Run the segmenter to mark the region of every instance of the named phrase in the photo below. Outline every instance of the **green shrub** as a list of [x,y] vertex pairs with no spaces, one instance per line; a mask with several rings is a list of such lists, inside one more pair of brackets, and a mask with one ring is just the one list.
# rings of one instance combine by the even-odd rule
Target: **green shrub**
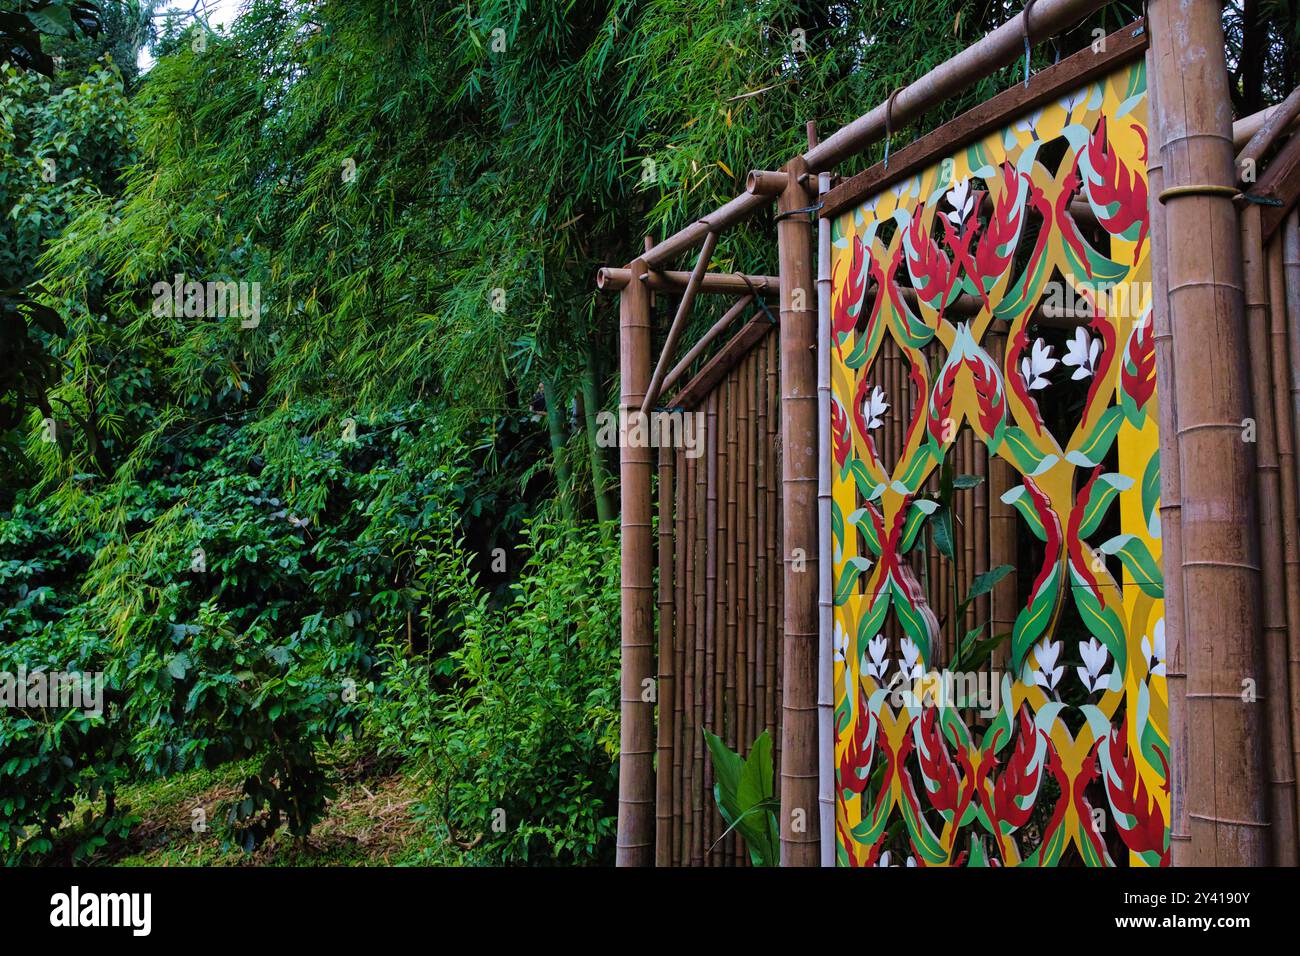
[[438,693],[429,665],[391,647],[387,696],[372,716],[388,747],[431,760],[441,788],[427,807],[455,840],[484,862],[548,864],[612,863],[616,795],[618,628],[617,545],[592,524],[574,529],[537,520],[528,525],[521,548],[527,555],[510,600],[499,606],[479,584],[463,547],[446,526],[436,532],[423,552],[425,581],[444,600],[464,643],[450,655],[454,665],[452,686]]

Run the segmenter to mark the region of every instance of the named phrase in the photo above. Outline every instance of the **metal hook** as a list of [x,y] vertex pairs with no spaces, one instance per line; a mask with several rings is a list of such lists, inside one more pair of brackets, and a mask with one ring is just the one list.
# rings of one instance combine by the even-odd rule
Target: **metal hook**
[[1024,86],[1028,87],[1030,78],[1031,58],[1031,43],[1029,25],[1029,16],[1035,0],[1026,0],[1022,15],[1022,32],[1024,44]]
[[891,146],[892,132],[892,112],[894,100],[897,96],[904,88],[900,86],[894,89],[886,100],[886,115],[885,120],[886,136],[886,140],[883,164],[885,170],[888,169]]

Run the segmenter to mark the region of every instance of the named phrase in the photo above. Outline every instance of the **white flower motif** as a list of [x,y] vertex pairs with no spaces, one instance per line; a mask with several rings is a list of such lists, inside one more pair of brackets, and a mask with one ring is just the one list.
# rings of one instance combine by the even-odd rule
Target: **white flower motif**
[[882,423],[882,417],[891,406],[886,402],[886,393],[878,386],[874,386],[870,398],[864,402],[863,412],[869,430],[881,427]]
[[1057,102],[1060,107],[1067,113],[1067,122],[1072,116],[1074,109],[1086,101],[1091,91],[1091,87],[1087,86],[1075,90],[1061,98]]
[[900,673],[909,680],[918,680],[922,674],[922,669],[919,659],[920,655],[919,646],[909,638],[902,638],[901,647],[905,659],[900,665]]
[[868,653],[871,661],[867,666],[866,671],[878,680],[882,681],[890,663],[884,656],[887,648],[887,642],[882,633],[877,635],[869,642]]
[[876,865],[877,867],[886,868],[890,866],[890,862],[891,856],[890,851],[886,850],[881,853],[881,854]]
[[834,659],[835,662],[844,662],[848,644],[848,635],[838,620],[834,625],[833,637]]
[[1079,326],[1075,330],[1074,338],[1067,345],[1066,355],[1062,358],[1062,365],[1076,367],[1071,380],[1078,380],[1090,377],[1095,373],[1101,346],[1101,339],[1090,337],[1083,327]]
[[945,199],[954,209],[944,215],[955,228],[960,229],[973,208],[975,198],[970,189],[970,177],[957,182],[947,193]]
[[1147,658],[1149,671],[1151,675],[1165,676],[1166,672],[1165,667],[1166,647],[1164,621],[1163,617],[1156,622],[1154,629],[1154,646],[1145,635],[1142,640],[1142,649]]
[[917,867],[917,863],[914,856],[909,856],[906,861],[906,867]]
[[1029,134],[1037,138],[1037,134],[1044,110],[1041,108],[1025,116],[1013,124],[1013,128],[1018,131]]
[[1057,365],[1058,361],[1052,354],[1051,348],[1041,338],[1037,338],[1033,343],[1030,356],[1022,357],[1020,371],[1029,391],[1045,388],[1050,382],[1043,376]]
[[1079,649],[1084,665],[1076,668],[1081,681],[1090,693],[1099,690],[1108,685],[1113,674],[1102,675],[1101,671],[1109,659],[1109,653],[1106,647],[1098,642],[1096,638],[1092,638],[1087,642],[1079,642]]
[[1035,654],[1038,665],[1038,669],[1033,673],[1034,682],[1050,691],[1054,690],[1062,675],[1064,668],[1055,664],[1061,649],[1061,644],[1046,638],[1035,647]]

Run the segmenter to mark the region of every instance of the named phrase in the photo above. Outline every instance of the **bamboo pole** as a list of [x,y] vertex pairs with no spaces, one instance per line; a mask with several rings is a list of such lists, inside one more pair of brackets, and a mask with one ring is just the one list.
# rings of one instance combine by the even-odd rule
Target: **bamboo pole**
[[1241,234],[1252,397],[1257,419],[1257,477],[1260,529],[1261,607],[1264,672],[1262,684],[1267,720],[1267,730],[1272,859],[1276,865],[1296,865],[1295,795],[1286,673],[1287,638],[1281,506],[1271,367],[1267,278],[1259,206],[1249,205],[1241,211]]
[[752,513],[749,506],[750,477],[753,465],[750,437],[750,419],[752,399],[748,371],[752,366],[752,355],[747,357],[737,369],[737,489],[736,558],[737,592],[736,685],[737,737],[747,754],[752,738],[749,732],[749,710],[751,703],[749,683],[749,623],[752,613],[751,584],[754,570],[750,558],[750,520]]
[[760,554],[758,466],[762,458],[762,446],[758,414],[759,400],[757,386],[760,369],[760,353],[755,352],[748,364],[748,390],[751,402],[750,457],[752,468],[747,471],[748,479],[747,493],[748,533],[750,548],[748,556],[749,566],[747,612],[750,710],[746,735],[751,742],[759,735],[761,707],[760,698],[759,616],[763,595],[759,582],[762,564]]
[[[631,267],[616,267],[604,266],[597,269],[596,284],[598,289],[607,292],[621,291],[635,275],[642,276],[647,287],[655,292],[679,293],[685,290],[693,273],[679,270],[643,270],[635,273]],[[753,293],[762,294],[775,294],[779,287],[779,278],[774,276],[746,275],[739,273],[705,273],[700,281],[699,290],[705,293],[740,295]]]
[[[643,699],[643,682],[653,677],[653,576],[651,566],[650,448],[630,446],[625,434],[620,442],[621,512],[621,643],[619,797],[616,861],[621,866],[646,866],[652,864],[654,828],[653,707]],[[643,283],[631,282],[620,294],[621,415],[625,418],[640,409],[650,374],[650,340],[651,328],[648,292]]]
[[673,575],[673,516],[672,497],[675,471],[673,450],[665,444],[659,448],[658,528],[658,559],[659,573],[658,596],[658,679],[655,689],[655,700],[658,717],[657,734],[656,815],[655,866],[672,866],[672,777],[673,697],[675,688]]
[[674,671],[676,676],[672,706],[674,711],[672,772],[673,788],[673,833],[672,866],[682,866],[685,846],[684,827],[684,799],[687,792],[683,783],[686,764],[683,728],[685,721],[687,650],[691,625],[690,614],[690,598],[687,588],[690,542],[687,519],[692,460],[686,457],[684,448],[676,451],[674,526],[674,605],[675,619],[680,622],[674,644]]
[[755,539],[756,547],[755,647],[753,662],[756,706],[754,736],[758,735],[767,725],[769,710],[768,702],[769,688],[767,677],[768,630],[769,626],[768,607],[770,547],[769,542],[768,488],[769,474],[769,444],[767,440],[768,418],[768,404],[766,400],[766,372],[771,339],[770,334],[761,341],[758,350],[755,370],[756,422],[756,471],[755,510],[757,526]]
[[695,267],[687,284],[668,332],[663,349],[655,366],[641,410],[643,414],[648,413],[658,399],[663,381],[690,316],[704,276],[718,241],[718,233],[710,232],[705,239]]
[[[702,678],[704,685],[704,727],[716,734],[718,730],[717,716],[719,708],[716,672],[719,596],[719,547],[718,469],[720,465],[717,432],[719,395],[716,389],[707,399],[706,422],[706,443],[708,462],[706,481],[706,608],[705,657]],[[705,865],[714,866],[715,857],[710,851],[713,843],[715,809],[712,794],[714,771],[711,759],[705,759],[703,786],[705,804],[704,827]]]
[[[1283,238],[1284,322],[1288,338],[1290,419],[1292,427],[1293,449],[1300,450],[1300,325],[1300,258],[1300,212],[1292,211],[1285,221],[1281,231]],[[1288,661],[1288,674],[1291,691],[1290,706],[1293,752],[1293,765],[1300,780],[1300,629],[1293,629],[1290,635]],[[1287,498],[1293,506],[1296,502],[1296,480],[1286,482]],[[1283,318],[1275,307],[1274,314],[1276,319],[1282,322]]]
[[782,471],[781,438],[781,409],[779,397],[780,336],[769,336],[768,390],[769,426],[768,446],[770,450],[769,513],[772,517],[772,540],[770,578],[769,618],[774,639],[767,663],[772,706],[774,765],[778,773],[782,764],[783,748],[783,732],[782,689],[784,653],[784,591],[783,496],[779,490]]
[[1191,825],[1191,862],[1206,865],[1261,865],[1267,858],[1261,709],[1256,702],[1243,700],[1243,682],[1258,681],[1259,575],[1258,504],[1253,484],[1254,448],[1243,440],[1242,422],[1252,414],[1247,377],[1240,248],[1231,196],[1234,177],[1227,76],[1219,5],[1208,1],[1151,0],[1148,21],[1160,93],[1167,247],[1168,304],[1173,343],[1183,509],[1191,517],[1182,528],[1187,671],[1186,720],[1197,731],[1188,737],[1188,812]]
[[[818,309],[817,348],[817,392],[818,480],[817,503],[818,537],[818,691],[818,780],[820,863],[823,867],[833,866],[835,861],[834,744],[833,630],[832,537],[831,522],[832,502],[831,395],[831,221],[821,217],[818,221],[817,295]],[[822,196],[831,189],[829,172],[818,175],[818,195]]]
[[1298,87],[1271,112],[1236,158],[1237,182],[1253,182],[1257,171],[1257,165],[1271,147],[1300,114],[1300,87]]
[[[996,584],[989,596],[990,631],[992,636],[1012,632],[1018,611],[1018,558],[1016,513],[1012,506],[1003,502],[1001,497],[1016,484],[1014,469],[1001,455],[994,454],[988,460],[988,485],[989,567],[1008,564],[1015,568]],[[1000,369],[1004,367],[1006,336],[995,332],[986,338],[989,354]],[[1010,639],[998,644],[991,658],[991,667],[996,671],[1004,670],[1009,659]]]
[[[722,683],[720,725],[716,731],[732,750],[741,753],[742,745],[738,740],[736,716],[736,655],[738,588],[736,541],[738,462],[737,445],[737,371],[734,367],[725,380],[725,454],[721,463],[725,500],[720,500],[726,524],[721,530],[724,587],[722,596],[724,628],[718,671]],[[734,830],[724,836],[719,865],[729,865],[734,857]]]
[[[1269,666],[1278,669],[1275,683],[1282,691],[1281,720],[1290,732],[1287,736],[1286,777],[1291,779],[1292,800],[1286,811],[1294,835],[1300,825],[1300,793],[1297,789],[1296,754],[1300,749],[1295,736],[1300,735],[1300,688],[1296,685],[1295,663],[1300,657],[1300,511],[1297,507],[1296,488],[1295,417],[1291,404],[1290,337],[1287,332],[1287,282],[1283,251],[1286,240],[1284,233],[1275,236],[1269,248],[1269,355],[1273,363],[1273,412],[1277,427],[1279,481],[1282,489],[1282,537],[1284,596],[1286,600],[1287,633],[1279,658],[1269,657]],[[1281,865],[1296,865],[1297,842],[1293,838],[1288,852],[1277,860]]]
[[708,608],[707,575],[709,547],[707,533],[707,475],[711,465],[706,432],[705,453],[695,464],[696,478],[694,516],[695,538],[695,559],[693,570],[695,614],[695,630],[692,711],[692,842],[691,865],[695,867],[703,866],[704,832],[704,742],[701,730],[704,725],[704,701],[707,683],[705,666],[708,625]]
[[[1191,859],[1191,841],[1187,802],[1188,754],[1186,712],[1187,677],[1184,628],[1182,518],[1177,393],[1173,354],[1173,340],[1168,307],[1167,242],[1164,205],[1156,201],[1149,202],[1153,338],[1156,361],[1161,492],[1160,516],[1162,548],[1170,754],[1169,780],[1171,799],[1170,829],[1172,865],[1189,866]],[[1154,200],[1164,189],[1163,142],[1159,102],[1159,72],[1155,67],[1153,54],[1147,49],[1148,100],[1149,104],[1148,193]]]
[[807,167],[796,159],[784,169],[790,179],[778,202],[778,252],[781,283],[781,361],[782,496],[784,504],[784,568],[783,761],[781,773],[780,826],[783,866],[816,866],[820,860],[817,808],[817,617],[816,598],[818,563],[816,516],[817,446],[815,366],[816,322],[810,229],[803,212],[814,204],[811,192],[799,182]]

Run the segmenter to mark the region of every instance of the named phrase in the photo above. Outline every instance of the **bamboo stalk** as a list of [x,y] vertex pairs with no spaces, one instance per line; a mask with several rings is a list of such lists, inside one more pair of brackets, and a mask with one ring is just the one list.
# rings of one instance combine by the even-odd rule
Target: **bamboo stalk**
[[[1019,608],[1018,593],[1018,575],[1017,520],[1014,508],[1000,499],[1017,483],[1014,468],[999,454],[994,454],[988,462],[989,567],[1009,564],[1015,569],[995,585],[990,595],[989,608],[990,630],[992,635],[1012,632]],[[986,338],[987,351],[1005,376],[1016,372],[1004,370],[1006,337],[1003,333],[990,333]],[[1010,639],[999,644],[991,656],[991,666],[996,671],[1006,669],[1010,654]]]
[[[1293,832],[1300,832],[1300,792],[1295,788],[1300,767],[1300,686],[1300,576],[1300,505],[1297,498],[1297,468],[1294,435],[1295,423],[1291,396],[1294,385],[1289,365],[1291,350],[1287,325],[1287,281],[1284,248],[1293,227],[1289,219],[1270,247],[1268,256],[1269,294],[1270,356],[1272,360],[1274,413],[1276,418],[1283,532],[1283,553],[1286,620],[1286,640],[1276,686],[1285,688],[1283,709],[1291,752],[1285,756],[1293,788],[1293,800],[1289,812]],[[1278,666],[1270,657],[1270,667]],[[1293,841],[1291,853],[1297,852]]]
[[1187,685],[1186,721],[1199,732],[1188,737],[1188,814],[1191,826],[1191,862],[1204,865],[1262,865],[1268,857],[1260,706],[1243,699],[1243,680],[1258,680],[1260,673],[1256,642],[1260,627],[1258,505],[1253,480],[1254,448],[1242,440],[1242,421],[1252,415],[1246,361],[1241,254],[1234,207],[1229,196],[1186,189],[1206,185],[1226,190],[1233,186],[1233,157],[1223,35],[1218,4],[1150,0],[1148,25],[1159,84],[1159,108],[1163,142],[1169,316],[1173,341],[1183,512],[1196,517],[1182,526]]
[[[832,567],[832,526],[831,369],[831,222],[822,217],[818,222],[817,295],[818,306],[817,355],[818,489],[817,493],[818,549],[818,652],[817,675],[818,733],[818,780],[820,863],[823,867],[833,866],[835,861],[834,729],[833,634],[834,625]],[[831,174],[821,173],[818,177],[818,195],[823,196],[830,188]]]
[[[702,678],[705,690],[703,727],[717,733],[718,694],[715,676],[717,651],[719,592],[718,545],[719,535],[718,483],[719,455],[717,432],[719,396],[716,390],[707,399],[706,420],[706,443],[708,462],[706,481],[706,608],[705,657]],[[705,797],[704,831],[703,836],[706,855],[705,865],[714,865],[714,856],[710,851],[715,833],[714,816],[716,812],[712,795],[714,780],[714,770],[711,759],[706,759],[704,767],[703,790]]]
[[687,458],[683,449],[676,452],[674,526],[674,608],[676,620],[680,622],[677,639],[674,643],[674,665],[676,677],[673,702],[674,719],[672,774],[673,784],[673,833],[672,866],[681,866],[688,849],[685,838],[685,800],[687,793],[684,776],[687,763],[684,743],[690,737],[684,732],[687,692],[685,684],[691,626],[691,598],[686,587],[689,578],[691,541],[688,528],[689,490],[693,476],[691,469],[692,460]]
[[781,361],[782,497],[784,504],[784,564],[783,761],[781,773],[780,826],[783,866],[816,866],[820,861],[817,809],[817,608],[818,552],[816,518],[817,443],[816,406],[816,325],[810,228],[797,211],[812,206],[812,193],[798,181],[807,170],[801,159],[785,166],[789,181],[777,204],[781,215],[777,225],[779,270],[781,281]]
[[781,428],[781,407],[779,401],[780,336],[769,336],[768,386],[769,426],[768,446],[770,450],[769,513],[772,517],[769,614],[773,639],[767,663],[772,705],[770,722],[773,728],[774,766],[779,774],[783,754],[783,730],[782,691],[784,648],[784,564],[782,495],[779,490],[782,471],[780,442]]
[[755,478],[756,550],[755,644],[753,662],[756,707],[754,731],[755,736],[767,727],[769,686],[767,678],[768,630],[769,626],[768,607],[770,550],[769,545],[768,486],[769,474],[768,461],[769,449],[767,440],[768,406],[766,399],[766,372],[771,339],[770,335],[763,339],[758,348],[755,371],[756,418],[756,474]]
[[704,830],[704,742],[701,730],[704,725],[704,702],[707,684],[705,667],[708,624],[707,568],[709,547],[707,533],[707,477],[710,459],[706,434],[705,455],[695,463],[696,480],[694,516],[695,536],[695,561],[693,567],[695,594],[695,632],[693,678],[693,717],[691,730],[693,758],[692,785],[692,842],[691,865],[695,867],[703,866]]
[[1262,684],[1267,720],[1268,760],[1272,858],[1275,865],[1296,865],[1295,796],[1286,672],[1287,639],[1281,510],[1269,334],[1269,302],[1259,206],[1249,205],[1241,211],[1241,232],[1247,327],[1250,352],[1252,397],[1257,421],[1257,477],[1260,525],[1261,607],[1264,670]]
[[[621,643],[619,797],[616,860],[619,866],[647,866],[653,862],[654,813],[653,750],[653,708],[642,697],[643,682],[653,676],[653,576],[651,567],[650,456],[649,447],[630,447],[625,435],[620,444],[621,506]],[[624,416],[639,409],[648,383],[651,324],[647,289],[641,282],[632,282],[622,291],[620,301],[621,406]]]
[[657,749],[655,866],[672,866],[672,811],[673,701],[675,682],[674,659],[675,631],[673,591],[673,514],[672,497],[675,471],[673,451],[665,445],[659,448],[658,524],[658,679],[655,689],[655,708],[658,715],[656,745]]
[[[725,391],[726,399],[725,430],[726,434],[725,475],[725,528],[722,535],[725,567],[725,613],[724,650],[719,673],[723,681],[721,728],[717,731],[733,751],[742,754],[743,744],[738,738],[736,706],[737,702],[737,641],[739,577],[737,571],[737,488],[739,465],[737,430],[737,370],[733,369],[726,381]],[[724,837],[720,865],[728,865],[735,857],[735,834],[733,830]]]
[[[988,494],[989,464],[986,444],[977,438],[973,438],[973,458],[974,474],[982,480],[973,490],[973,533],[975,561],[972,568],[973,578],[990,570],[989,554],[988,521],[989,505]],[[990,597],[986,594],[977,598],[973,606],[973,626],[983,627],[990,618]],[[987,637],[988,633],[983,633],[980,638]]]
[[752,619],[752,592],[753,568],[750,548],[751,536],[750,478],[753,464],[750,436],[752,398],[750,373],[753,363],[752,354],[738,367],[737,418],[737,460],[738,464],[736,544],[737,558],[737,630],[736,653],[737,688],[737,738],[746,749],[746,754],[752,739],[749,726],[751,701],[749,681],[750,671],[749,624]]
[[754,295],[745,295],[729,308],[724,314],[696,343],[669,373],[665,378],[661,389],[663,393],[669,394],[673,386],[694,363],[709,345],[754,301]]
[[[1297,324],[1300,320],[1300,213],[1293,211],[1287,218],[1281,231],[1283,238],[1283,269],[1285,308],[1285,323],[1288,339],[1290,399],[1290,419],[1292,426],[1293,449],[1300,449],[1300,328]],[[1292,628],[1288,647],[1288,674],[1291,691],[1290,710],[1294,756],[1293,765],[1300,776],[1300,629]],[[1294,479],[1286,483],[1288,500],[1294,505],[1297,485]],[[1274,313],[1276,318],[1282,319],[1275,308]]]
[[582,383],[583,406],[592,475],[593,495],[598,520],[604,525],[613,520],[617,510],[610,491],[610,477],[605,448],[601,447],[598,441],[599,430],[597,417],[603,405],[601,398],[601,366],[599,353],[594,344],[590,344],[585,352],[585,372]]

